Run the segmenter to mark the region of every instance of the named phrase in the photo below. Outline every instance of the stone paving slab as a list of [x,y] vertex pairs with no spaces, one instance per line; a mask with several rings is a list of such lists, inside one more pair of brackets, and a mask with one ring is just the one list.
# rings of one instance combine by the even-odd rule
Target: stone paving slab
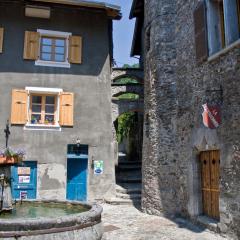
[[225,238],[217,234],[213,233],[208,230],[194,225],[184,219],[178,219],[174,222],[166,218],[162,217],[148,215],[141,212],[132,206],[114,206],[106,204],[103,204],[103,222],[105,230],[103,240],[225,240],[230,238]]

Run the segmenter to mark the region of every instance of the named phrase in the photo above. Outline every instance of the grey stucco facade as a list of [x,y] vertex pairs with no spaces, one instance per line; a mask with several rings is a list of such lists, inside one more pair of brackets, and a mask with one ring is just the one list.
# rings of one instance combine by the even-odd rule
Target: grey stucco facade
[[[50,19],[30,18],[24,16],[24,3],[16,2],[0,2],[0,24],[4,29],[3,53],[0,54],[0,78],[1,86],[0,91],[1,95],[0,106],[0,133],[4,129],[6,120],[10,118],[11,106],[11,89],[23,89],[27,86],[33,87],[62,88],[64,92],[74,92],[74,127],[62,127],[60,131],[32,130],[24,130],[24,126],[12,126],[9,145],[14,148],[23,147],[26,151],[25,161],[37,161],[37,198],[58,199],[66,199],[67,149],[68,144],[75,144],[78,137],[82,143],[89,146],[87,178],[87,200],[102,199],[106,196],[115,194],[114,154],[113,145],[111,107],[111,57],[112,47],[110,26],[112,21],[107,15],[105,11],[90,9],[86,9],[57,5],[52,5],[51,15]],[[68,32],[82,36],[83,42],[83,52],[82,64],[71,64],[70,68],[63,68],[35,66],[34,61],[23,60],[24,31],[34,31],[41,29]],[[104,170],[102,175],[93,175],[92,160],[104,160]],[[1,146],[5,146],[3,134],[0,140]]]
[[[217,224],[218,230],[231,236],[235,239],[239,239],[240,211],[239,205],[240,199],[239,150],[240,146],[239,138],[240,134],[239,121],[240,100],[239,69],[239,49],[236,43],[222,51],[200,64],[196,63],[194,24],[193,13],[199,1],[159,1],[151,0],[145,1],[144,36],[145,98],[145,116],[143,150],[143,176],[142,207],[144,211],[153,214],[165,214],[171,216],[180,214],[196,220],[203,213],[201,183],[201,171],[199,163],[199,154],[203,151],[220,150],[220,219]],[[221,125],[216,129],[212,130],[203,126],[202,114],[203,110],[202,105],[206,103],[213,105],[220,105],[221,111]]]

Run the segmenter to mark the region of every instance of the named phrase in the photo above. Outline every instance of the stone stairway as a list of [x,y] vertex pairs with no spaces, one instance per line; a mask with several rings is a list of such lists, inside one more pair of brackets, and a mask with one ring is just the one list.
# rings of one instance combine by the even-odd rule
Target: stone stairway
[[120,158],[119,156],[119,162],[117,167],[116,168],[116,197],[111,199],[112,200],[106,200],[107,203],[118,205],[126,204],[138,206],[141,204],[141,185],[142,179],[141,166],[141,162],[139,161],[127,161],[125,156],[121,156]]

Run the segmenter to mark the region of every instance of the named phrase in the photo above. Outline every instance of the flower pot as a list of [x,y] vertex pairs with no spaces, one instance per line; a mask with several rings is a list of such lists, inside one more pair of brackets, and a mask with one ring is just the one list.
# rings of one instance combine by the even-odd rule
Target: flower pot
[[1,156],[0,159],[0,165],[7,164],[14,164],[19,162],[18,159],[19,158],[13,157],[9,157]]

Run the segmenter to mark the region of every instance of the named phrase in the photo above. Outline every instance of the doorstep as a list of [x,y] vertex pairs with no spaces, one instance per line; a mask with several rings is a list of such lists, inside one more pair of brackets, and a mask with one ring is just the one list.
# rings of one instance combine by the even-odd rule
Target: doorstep
[[202,226],[210,230],[211,231],[218,233],[220,233],[220,231],[218,225],[219,221],[216,220],[202,215],[203,216],[198,216],[195,220],[195,221],[197,224]]

